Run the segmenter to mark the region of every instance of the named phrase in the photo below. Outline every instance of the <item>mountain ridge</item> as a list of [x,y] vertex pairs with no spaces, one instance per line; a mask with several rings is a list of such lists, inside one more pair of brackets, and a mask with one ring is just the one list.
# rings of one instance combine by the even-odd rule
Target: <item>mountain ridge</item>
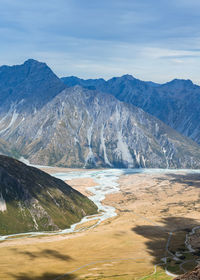
[[35,231],[44,231],[64,229],[81,220],[82,217],[97,213],[97,206],[85,196],[72,188],[61,180],[57,179],[34,167],[28,166],[18,160],[5,156],[0,155],[0,235],[3,235],[19,233]]
[[[172,168],[198,168],[200,164],[200,150],[198,145],[178,133],[154,116],[127,101],[121,102],[112,92],[117,91],[122,95],[129,89],[127,96],[139,101],[142,97],[148,107],[151,102],[154,109],[163,108],[156,98],[156,90],[162,86],[147,83],[139,80],[129,75],[125,75],[120,78],[114,78],[110,80],[111,86],[111,93],[105,92],[106,81],[102,79],[85,81],[81,79],[82,84],[68,87],[58,79],[47,65],[33,60],[29,60],[17,68],[16,76],[9,80],[10,74],[6,78],[12,86],[13,92],[17,92],[13,102],[8,96],[4,103],[0,105],[0,138],[10,146],[10,150],[21,156],[29,159],[32,163],[37,164],[55,165],[73,167],[133,167]],[[150,87],[154,98],[144,99]],[[132,96],[132,89],[128,84],[133,84],[138,96]],[[5,86],[1,72],[0,79],[0,88]],[[71,77],[71,82],[76,83],[80,79]],[[19,88],[18,76],[22,78],[22,83]],[[104,90],[96,89],[96,84]],[[0,90],[0,98],[5,95]],[[24,87],[25,91],[19,91]],[[177,80],[172,82],[176,84]],[[163,114],[167,113],[166,109]]]
[[87,88],[92,86],[93,88],[106,93],[111,94],[121,101],[132,104],[143,109],[146,112],[156,117],[182,134],[190,138],[200,144],[200,114],[199,110],[200,106],[200,86],[193,84],[192,80],[175,79],[164,84],[156,85],[151,82],[145,82],[128,75],[123,75],[125,76],[112,78],[107,81],[103,80],[91,80],[93,79],[85,80],[71,77],[62,78],[63,82],[68,86],[78,84]]
[[146,113],[141,109],[125,103],[118,101],[114,96],[83,88],[79,86],[66,89],[59,94],[50,102],[34,115],[30,113],[20,125],[9,130],[5,136],[6,141],[14,143],[13,147],[35,164],[54,165],[72,167],[143,167],[177,168],[182,167],[195,168],[199,164],[198,155],[200,156],[199,146],[190,140],[182,137],[171,128],[166,126],[160,121]]
[[32,59],[29,59],[21,65],[10,66],[6,66],[0,67],[0,100],[1,104],[0,109],[0,115],[9,110],[10,104],[14,107],[16,103],[22,102],[21,106],[27,107],[27,110],[31,110],[33,107],[40,108],[46,103],[54,97],[61,91],[66,87],[62,82],[52,71],[46,64],[47,63],[42,63]]

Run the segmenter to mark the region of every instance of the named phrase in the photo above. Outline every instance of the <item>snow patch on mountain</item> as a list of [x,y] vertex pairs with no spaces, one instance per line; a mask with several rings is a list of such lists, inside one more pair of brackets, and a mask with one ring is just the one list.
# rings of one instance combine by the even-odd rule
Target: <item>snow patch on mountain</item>
[[112,166],[112,165],[108,159],[107,155],[105,142],[104,133],[104,124],[101,129],[101,149],[103,149],[104,156],[104,160],[107,165]]

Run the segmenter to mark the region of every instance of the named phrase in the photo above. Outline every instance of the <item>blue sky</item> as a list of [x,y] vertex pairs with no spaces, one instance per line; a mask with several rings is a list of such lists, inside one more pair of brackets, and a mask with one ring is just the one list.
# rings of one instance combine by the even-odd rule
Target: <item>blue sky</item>
[[25,59],[32,58],[46,62],[58,76],[66,76],[73,75],[85,78],[91,78],[102,77],[106,79],[127,73],[144,80],[152,80],[156,82],[164,82],[176,78],[190,79],[200,84],[200,0],[92,0],[42,0],[38,1],[28,0],[0,0],[0,65],[5,65],[21,64]]

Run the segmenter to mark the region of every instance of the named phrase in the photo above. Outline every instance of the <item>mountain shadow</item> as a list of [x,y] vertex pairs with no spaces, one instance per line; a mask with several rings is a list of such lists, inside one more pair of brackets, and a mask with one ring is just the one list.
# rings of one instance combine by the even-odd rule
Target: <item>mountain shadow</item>
[[13,251],[18,254],[26,256],[30,258],[30,260],[33,260],[37,258],[45,258],[45,259],[49,258],[49,259],[51,258],[63,261],[71,261],[73,260],[69,255],[60,253],[60,252],[56,250],[48,249],[42,250],[38,252],[22,251],[19,250],[14,248],[15,249],[10,249]]
[[153,257],[152,264],[157,265],[168,270],[170,272],[178,275],[191,270],[197,265],[197,261],[199,257],[200,253],[200,248],[192,248],[195,250],[190,250],[186,243],[185,243],[187,235],[191,233],[194,227],[200,226],[200,222],[196,220],[191,218],[177,217],[167,217],[160,220],[158,224],[137,226],[131,230],[147,239],[146,243],[148,253]]
[[[62,253],[57,250],[51,249],[47,249],[36,251],[24,251],[17,248],[13,248],[9,249],[16,255],[16,258],[21,256],[21,255],[25,257],[25,262],[31,263],[36,259],[37,259],[37,263],[42,264],[43,262],[48,264],[48,262],[54,262],[54,261],[59,263],[61,261],[65,262],[66,264],[71,261],[73,260],[69,255],[65,254]],[[73,274],[69,274],[63,277],[64,273],[55,273],[47,271],[41,274],[41,275],[36,272],[32,271],[31,271],[27,273],[22,273],[14,274],[10,275],[15,279],[24,280],[40,279],[43,280],[49,279],[47,280],[59,280],[57,279],[66,280],[71,280],[76,279],[75,275]],[[34,267],[34,271],[35,269],[37,272],[37,267],[33,263]]]
[[167,174],[168,178],[172,184],[177,183],[179,183],[186,187],[193,187],[200,188],[200,174],[195,174],[196,173],[192,174],[188,174],[184,175],[180,174]]
[[71,274],[63,276],[62,274],[53,273],[49,273],[47,272],[40,275],[34,276],[36,275],[31,276],[31,275],[23,273],[16,275],[11,275],[14,279],[19,280],[50,280],[74,280],[78,278],[75,275]]

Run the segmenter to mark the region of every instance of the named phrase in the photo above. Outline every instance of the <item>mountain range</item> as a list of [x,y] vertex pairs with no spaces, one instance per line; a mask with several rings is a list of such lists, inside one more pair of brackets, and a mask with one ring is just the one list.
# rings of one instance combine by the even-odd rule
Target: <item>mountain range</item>
[[61,180],[57,179],[38,169],[27,165],[19,161],[6,156],[1,155],[0,158],[0,235],[37,231],[46,231],[64,229],[81,220],[82,217],[97,213],[97,206],[85,196],[72,188]]
[[[22,156],[29,159],[31,163],[72,167],[121,167],[184,168],[200,168],[199,125],[199,113],[197,109],[200,99],[199,88],[190,81],[184,81],[176,80],[164,85],[148,82],[143,82],[128,75],[106,81],[102,79],[92,80],[83,80],[75,77],[71,77],[59,79],[46,64],[30,59],[20,66],[0,66],[0,152],[4,154],[12,154],[16,157]],[[189,136],[192,140],[185,136]]]
[[102,92],[114,95],[119,100],[136,106],[141,108],[146,112],[156,117],[183,135],[188,137],[200,144],[200,86],[193,84],[191,80],[181,80],[175,79],[170,82],[163,84],[158,84],[150,82],[145,82],[137,79],[129,75],[125,75],[117,78],[113,78],[107,81],[103,79],[93,79],[85,80],[74,77],[68,77],[62,78],[63,82],[69,87],[77,85],[80,85],[84,87],[96,89]]

